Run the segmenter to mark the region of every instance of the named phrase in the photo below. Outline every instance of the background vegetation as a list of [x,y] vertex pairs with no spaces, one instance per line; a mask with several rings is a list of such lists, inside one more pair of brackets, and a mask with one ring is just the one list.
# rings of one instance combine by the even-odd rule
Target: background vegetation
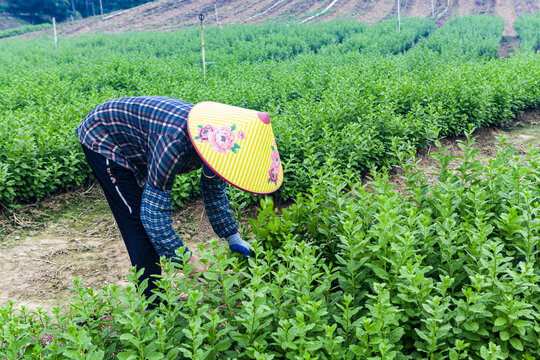
[[535,15],[526,15],[521,17],[516,21],[515,26],[521,41],[521,47],[526,50],[534,52],[538,52],[540,49],[540,13]]
[[[52,18],[55,17],[57,21],[62,21],[70,16],[79,17],[79,16],[86,17],[92,16],[100,13],[99,1],[85,0],[5,0],[4,10],[16,16],[24,19],[34,24],[46,22],[50,23]],[[117,10],[131,8],[151,1],[153,0],[102,0],[102,4],[104,13],[111,12]]]
[[[470,124],[478,127],[502,124],[524,109],[537,107],[540,101],[539,73],[540,61],[534,53],[524,52],[505,60],[496,57],[503,26],[502,19],[484,16],[471,16],[456,20],[437,30],[429,19],[409,19],[398,34],[393,19],[370,27],[352,20],[317,25],[280,25],[240,26],[208,29],[206,40],[209,68],[205,80],[201,71],[200,38],[195,29],[172,34],[141,33],[128,35],[109,35],[63,39],[56,51],[49,39],[4,41],[1,45],[0,86],[0,202],[5,206],[34,200],[87,179],[89,174],[73,130],[92,108],[107,100],[120,96],[161,95],[179,98],[192,102],[210,100],[270,112],[285,170],[285,181],[278,195],[286,200],[307,189],[319,168],[328,157],[335,157],[335,168],[362,174],[374,166],[390,165],[394,160],[390,146],[423,148],[437,137],[461,134]],[[181,177],[175,186],[174,199],[179,204],[198,193],[197,174]],[[382,35],[385,41],[368,42]]]

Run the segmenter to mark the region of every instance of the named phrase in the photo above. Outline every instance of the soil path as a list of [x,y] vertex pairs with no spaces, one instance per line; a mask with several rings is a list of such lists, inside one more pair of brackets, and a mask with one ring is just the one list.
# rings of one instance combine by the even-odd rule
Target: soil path
[[[80,277],[84,286],[98,288],[105,284],[125,285],[130,263],[124,245],[99,186],[91,186],[44,200],[37,204],[24,207],[11,214],[0,214],[0,234],[7,234],[0,242],[0,252],[2,260],[0,264],[0,308],[11,300],[18,306],[24,305],[33,310],[40,306],[49,309],[55,306],[68,303],[74,293],[70,290],[75,276]],[[531,142],[536,148],[540,148],[540,110],[527,112],[519,117],[512,127],[503,129],[481,129],[474,134],[477,138],[475,146],[481,150],[480,156],[485,159],[495,156],[499,137],[504,134],[520,152],[527,151]],[[201,244],[207,244],[215,236],[205,214],[202,200],[195,200],[174,214],[173,225],[188,247],[194,250]],[[420,166],[426,168],[434,164],[432,157],[420,154],[421,161]],[[443,145],[454,145],[460,138],[443,140]],[[455,145],[450,152],[459,156],[461,150]]]
[[[79,277],[85,287],[100,288],[104,285],[115,283],[121,285],[127,284],[127,275],[131,265],[126,249],[104,196],[99,186],[92,186],[49,198],[33,206],[24,207],[13,214],[2,214],[0,218],[0,227],[3,233],[11,231],[0,244],[0,252],[2,260],[0,264],[0,308],[11,300],[18,306],[24,305],[31,309],[42,307],[49,309],[56,305],[68,303],[74,293],[70,290],[74,277]],[[202,200],[196,200],[174,214],[173,225],[187,247],[196,252],[199,244],[206,244],[216,237],[205,213]]]
[[512,0],[498,0],[495,7],[496,9],[496,14],[500,16],[504,19],[505,23],[505,28],[502,35],[511,36],[516,36],[517,34],[513,26],[513,24],[517,17],[515,12],[512,6]]
[[470,14],[475,14],[478,12],[475,12],[476,6],[476,1],[474,0],[456,0],[456,1],[458,5],[458,16],[464,16]]
[[409,14],[409,16],[414,17],[423,17],[430,18],[432,17],[432,13],[431,2],[421,1],[415,1]]

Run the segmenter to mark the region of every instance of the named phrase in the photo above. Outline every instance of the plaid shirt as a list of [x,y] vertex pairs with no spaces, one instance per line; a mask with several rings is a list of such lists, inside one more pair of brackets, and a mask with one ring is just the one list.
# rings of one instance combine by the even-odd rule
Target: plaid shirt
[[[182,247],[183,243],[172,227],[172,204],[171,191],[174,181],[175,175],[189,172],[202,167],[202,162],[189,138],[187,127],[187,116],[193,104],[175,99],[155,96],[116,98],[99,106],[88,114],[76,131],[80,142],[87,147],[113,161],[133,171],[139,185],[144,188],[141,204],[141,219],[149,237],[158,253],[169,258],[173,257],[177,248]],[[206,211],[213,228],[218,236],[227,237],[237,232],[238,226],[231,213],[227,196],[225,182],[218,177],[208,179],[201,171],[201,188]]]

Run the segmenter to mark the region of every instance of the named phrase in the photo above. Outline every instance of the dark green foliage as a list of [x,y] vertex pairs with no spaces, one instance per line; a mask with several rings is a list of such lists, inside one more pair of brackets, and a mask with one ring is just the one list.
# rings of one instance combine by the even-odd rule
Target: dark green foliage
[[[3,61],[0,65],[0,189],[0,202],[7,206],[19,202],[32,201],[63,187],[82,182],[89,175],[73,130],[92,108],[107,100],[120,96],[165,95],[193,102],[212,100],[270,113],[285,171],[285,181],[278,194],[282,199],[290,199],[309,188],[321,165],[329,158],[333,158],[335,168],[359,175],[376,166],[388,166],[395,161],[391,146],[419,149],[425,147],[436,137],[462,134],[470,124],[479,127],[504,124],[524,109],[536,107],[540,104],[540,58],[530,53],[521,53],[509,59],[495,59],[490,55],[502,32],[499,18],[468,17],[437,30],[429,20],[406,19],[400,35],[391,29],[391,21],[369,26],[353,21],[343,21],[312,25],[283,25],[233,26],[223,29],[209,28],[206,37],[206,59],[211,63],[204,83],[200,65],[200,39],[197,28],[171,34],[145,33],[61,39],[59,50],[52,49],[50,40],[27,41],[23,47],[19,41],[4,41],[0,47]],[[200,191],[194,177],[179,177],[175,187],[175,202],[179,204]],[[383,36],[385,40],[361,51],[349,45],[363,36],[363,40]],[[435,52],[428,47],[443,43],[448,45]],[[468,50],[459,53],[455,50],[461,43]],[[470,36],[487,39],[483,41],[468,41]],[[415,41],[413,49],[402,53]]]
[[68,17],[70,13],[70,4],[69,0],[6,0],[8,5],[8,11],[15,15],[29,19],[35,23],[50,22],[51,17],[55,17],[57,21],[61,21]]
[[[50,23],[53,16],[58,21],[62,21],[71,16],[77,17],[78,16],[87,17],[100,14],[100,0],[6,0],[6,10],[16,16],[27,19],[36,24],[46,22]],[[103,13],[109,13],[117,10],[128,9],[154,0],[102,0]]]
[[[0,357],[54,359],[218,359],[222,358],[249,359],[534,359],[540,358],[540,224],[539,151],[534,148],[519,158],[511,146],[502,140],[498,155],[484,166],[476,157],[478,151],[467,142],[460,143],[465,155],[458,157],[456,165],[448,166],[454,158],[441,149],[435,156],[438,177],[429,182],[423,175],[433,169],[419,170],[416,159],[396,150],[406,187],[405,193],[395,192],[386,172],[372,170],[372,181],[364,185],[356,183],[353,175],[333,171],[331,160],[321,170],[309,191],[277,217],[271,198],[262,199],[259,217],[249,222],[255,238],[255,257],[247,264],[230,255],[225,245],[218,246],[216,242],[204,253],[209,271],[197,280],[190,280],[191,265],[166,264],[157,296],[165,301],[156,310],[144,311],[147,301],[140,297],[146,284],[124,288],[109,285],[98,291],[82,288],[78,279],[75,283],[76,296],[69,308],[55,309],[52,313],[17,311],[9,305],[0,310]],[[136,273],[129,278],[137,285]]]
[[[102,0],[103,12],[106,13],[124,9],[132,8],[139,5],[154,1],[155,0]],[[94,10],[96,15],[99,14],[100,8],[99,0],[69,0],[74,2],[73,3],[77,12],[77,13],[84,17],[94,16]],[[92,9],[92,2],[94,6],[94,9]]]

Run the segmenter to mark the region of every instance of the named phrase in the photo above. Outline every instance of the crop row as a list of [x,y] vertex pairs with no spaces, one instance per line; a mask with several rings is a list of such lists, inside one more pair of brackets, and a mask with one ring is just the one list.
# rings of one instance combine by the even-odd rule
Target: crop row
[[496,58],[499,49],[504,27],[504,22],[502,18],[485,15],[479,15],[475,16],[467,16],[460,18],[454,19],[415,48],[415,52],[434,52],[440,56],[447,58],[447,57],[468,59],[491,58]]
[[[191,265],[168,264],[160,281],[160,290],[151,301],[163,300],[157,309],[145,311],[148,300],[140,296],[146,285],[122,287],[110,285],[99,291],[84,288],[79,281],[75,282],[76,295],[69,308],[57,307],[51,314],[44,311],[18,313],[11,305],[0,309],[0,357],[9,359],[24,358],[47,359],[219,359],[402,359],[496,359],[531,360],[540,358],[540,222],[539,154],[536,148],[519,158],[509,144],[502,142],[496,158],[485,165],[476,157],[479,151],[462,142],[463,155],[457,164],[448,165],[455,159],[444,150],[434,156],[439,175],[433,185],[416,166],[417,160],[397,150],[406,187],[405,193],[395,192],[386,172],[372,171],[372,181],[366,186],[357,183],[354,174],[336,171],[331,163],[323,167],[306,193],[278,217],[270,197],[262,201],[258,218],[250,221],[250,231],[256,238],[254,257],[247,264],[229,256],[225,246],[214,241],[204,254],[208,269],[204,276],[189,280]],[[137,277],[132,275],[130,280],[137,285]]]
[[[387,22],[371,26],[350,22],[336,22],[314,26],[280,26],[244,27],[231,27],[222,31],[215,28],[207,33],[207,61],[214,62],[203,81],[195,30],[169,34],[144,33],[125,35],[96,36],[62,40],[57,52],[45,41],[4,41],[0,47],[3,62],[0,66],[0,200],[3,205],[40,198],[60,188],[85,181],[89,174],[73,131],[87,112],[100,103],[115,97],[135,95],[165,95],[193,102],[209,100],[270,112],[286,173],[280,194],[285,200],[308,188],[319,166],[331,158],[337,168],[363,172],[374,166],[390,165],[393,160],[390,150],[392,146],[422,148],[437,137],[460,134],[471,124],[477,127],[504,124],[522,109],[539,106],[540,98],[540,58],[530,54],[521,54],[507,60],[493,59],[493,50],[470,50],[458,56],[455,49],[465,43],[456,28],[469,37],[488,40],[480,43],[480,49],[494,48],[502,32],[501,19],[478,16],[456,21],[435,31],[427,20],[411,19],[403,25],[401,36]],[[175,201],[179,203],[197,193],[196,174],[179,178],[175,185]],[[409,44],[417,42],[414,48],[406,52],[400,41]],[[375,37],[385,33],[386,43],[377,42]],[[375,45],[359,46],[371,37]]]
[[516,30],[520,39],[521,48],[525,50],[529,50],[537,53],[540,49],[540,13],[535,16],[531,15],[525,15],[516,20],[515,25]]

